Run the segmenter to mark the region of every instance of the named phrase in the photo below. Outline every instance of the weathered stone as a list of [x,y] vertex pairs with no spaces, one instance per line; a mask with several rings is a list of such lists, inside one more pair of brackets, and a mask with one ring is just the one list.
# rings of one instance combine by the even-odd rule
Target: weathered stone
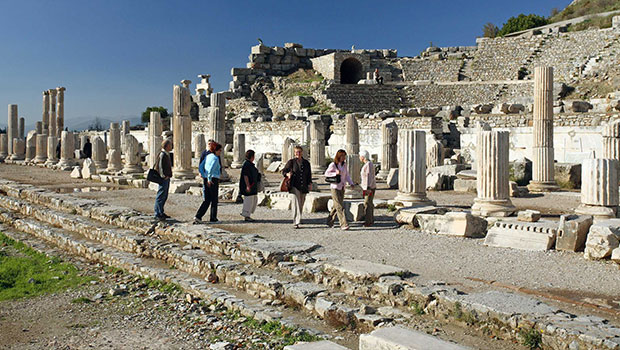
[[393,349],[404,350],[425,350],[429,349],[438,350],[465,350],[467,348],[440,339],[421,332],[415,331],[398,326],[396,327],[388,327],[375,330],[369,334],[364,334],[360,335],[359,346],[359,350],[389,350]]
[[326,170],[325,163],[325,130],[323,122],[319,119],[312,119],[309,124],[310,132],[310,161],[313,174],[314,173],[322,173]]
[[282,162],[278,161],[274,161],[270,163],[266,170],[268,172],[274,173],[279,171],[282,164]]
[[84,160],[81,172],[82,176],[82,178],[86,179],[90,179],[92,175],[96,175],[97,173],[96,167],[94,163],[91,158],[88,158]]
[[233,161],[230,166],[232,169],[237,169],[241,168],[245,159],[245,134],[235,133],[233,139]]
[[393,202],[407,206],[416,205],[434,205],[435,203],[427,198],[426,193],[426,139],[424,131],[416,130],[401,130],[399,137],[399,191]]
[[[74,153],[74,145],[75,139],[72,133],[67,131],[61,131],[61,146],[60,159],[57,165],[62,169],[68,170],[72,168],[75,164]],[[48,155],[49,158],[49,152]]]
[[519,221],[528,222],[535,222],[539,221],[541,217],[541,213],[539,211],[533,210],[524,210],[518,212],[517,220]]
[[590,227],[585,246],[584,255],[585,259],[604,259],[610,256],[613,250],[620,246],[620,219],[611,219],[607,220],[602,220],[596,222]]
[[[125,159],[124,166],[121,171],[125,174],[141,173],[144,171],[141,164],[141,159],[138,147],[138,142],[136,138],[131,134],[127,134],[124,138],[125,142],[125,151],[124,149]],[[109,160],[112,161],[112,159]]]
[[388,265],[380,264],[364,260],[354,259],[347,259],[345,260],[339,260],[325,263],[323,266],[323,271],[328,274],[341,276],[356,281],[377,281],[380,277],[387,276],[393,276],[406,274],[410,273],[405,269]]
[[477,182],[474,178],[474,180],[468,180],[458,178],[454,180],[453,185],[453,190],[456,192],[464,192],[477,193]]
[[480,217],[475,216],[467,212],[448,212],[442,215],[434,214],[417,214],[416,219],[422,231],[430,233],[466,237],[484,237],[487,229],[487,221]]
[[574,211],[578,214],[585,215],[591,215],[597,218],[615,218],[618,211],[618,207],[620,203],[618,181],[618,161],[610,159],[585,159],[582,164],[582,176],[584,180],[581,189],[581,205]]
[[446,213],[448,209],[439,207],[431,206],[418,206],[414,207],[407,207],[399,209],[395,216],[396,222],[400,224],[407,224],[412,225],[415,227],[421,227],[417,219],[417,215],[422,214],[439,214],[441,215]]
[[520,186],[525,186],[531,181],[532,177],[532,163],[528,158],[523,157],[514,161],[510,163],[510,180],[516,182]]
[[386,180],[387,184],[390,189],[394,189],[398,188],[399,178],[398,180],[399,174],[399,168],[391,168],[388,175]]
[[570,101],[568,105],[568,110],[572,112],[579,113],[586,113],[591,109],[594,107],[589,103],[585,101]]
[[[398,164],[397,150],[398,132],[398,128],[394,119],[386,119],[381,123],[382,141],[381,164],[380,172],[376,175],[378,179],[388,179],[392,169],[397,168]],[[394,187],[390,186],[390,188],[395,188],[397,187],[397,179]]]
[[324,212],[328,210],[328,203],[331,198],[331,195],[327,193],[314,193],[312,192],[307,194],[304,205],[303,210],[304,213],[309,213]]
[[554,244],[558,229],[556,223],[548,221],[541,221],[533,223],[527,223],[514,220],[497,221],[488,231],[484,244],[488,246],[503,247],[526,250],[537,250],[542,251],[551,249]]
[[555,163],[554,166],[555,177],[556,181],[560,187],[568,189],[577,189],[581,188],[582,164],[566,163]]
[[[347,221],[351,222],[360,221],[364,219],[364,200],[345,200],[343,204],[345,214]],[[333,207],[333,200],[330,198],[328,201],[327,207],[328,211],[331,211]]]
[[283,350],[347,350],[348,348],[342,346],[327,340],[322,341],[306,343],[298,343],[294,345],[285,346]]
[[81,170],[79,166],[75,166],[72,171],[70,175],[71,178],[78,179],[82,178]]
[[556,240],[556,250],[573,251],[580,251],[584,249],[585,242],[590,228],[593,222],[593,218],[590,216],[564,215],[560,217],[558,234]]

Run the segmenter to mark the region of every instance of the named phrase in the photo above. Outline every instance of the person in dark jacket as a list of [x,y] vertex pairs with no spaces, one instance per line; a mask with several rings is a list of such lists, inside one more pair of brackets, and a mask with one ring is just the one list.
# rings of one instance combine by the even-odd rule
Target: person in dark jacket
[[61,147],[61,141],[59,137],[56,149],[56,159],[60,159]]
[[301,219],[302,211],[305,199],[307,193],[312,190],[312,178],[311,165],[307,160],[303,158],[303,150],[301,146],[297,146],[294,148],[295,158],[288,160],[282,172],[283,176],[290,178],[290,184],[289,193],[293,195],[292,207],[293,215],[293,223],[295,228],[297,229],[301,223]]
[[156,197],[154,209],[156,218],[162,221],[170,217],[164,213],[164,207],[166,200],[167,202],[170,179],[172,176],[172,170],[170,154],[173,145],[172,140],[168,138],[162,142],[162,150],[155,165],[154,163],[153,169],[157,170],[164,181],[159,186]]
[[89,139],[90,138],[86,138],[86,141],[84,145],[82,150],[86,159],[92,157],[92,144]]
[[244,218],[245,221],[254,221],[251,217],[255,210],[257,205],[258,184],[260,180],[260,175],[254,163],[255,157],[255,151],[249,149],[245,154],[245,160],[242,166],[241,171],[239,187],[240,189],[239,193],[243,196],[243,208],[241,214]]

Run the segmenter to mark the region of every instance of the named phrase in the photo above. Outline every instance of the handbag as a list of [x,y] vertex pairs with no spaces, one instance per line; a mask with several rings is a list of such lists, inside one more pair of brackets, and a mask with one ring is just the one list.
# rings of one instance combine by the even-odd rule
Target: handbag
[[162,184],[164,180],[157,171],[151,168],[148,172],[147,175],[146,179],[150,182],[156,183],[158,184]]
[[285,176],[281,182],[280,187],[280,191],[283,192],[289,192],[290,188],[290,178]]
[[337,175],[329,177],[325,177],[325,182],[330,183],[340,183],[341,179],[341,178],[340,174],[337,174]]

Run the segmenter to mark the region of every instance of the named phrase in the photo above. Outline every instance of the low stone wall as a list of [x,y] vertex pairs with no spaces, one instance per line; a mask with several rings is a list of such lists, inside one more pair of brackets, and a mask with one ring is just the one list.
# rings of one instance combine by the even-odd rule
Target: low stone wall
[[249,123],[238,123],[234,124],[234,129],[236,133],[241,133],[245,134],[245,146],[246,150],[251,149],[258,153],[281,153],[284,140],[289,137],[301,143],[304,128],[307,121],[295,120],[293,121],[259,122]]

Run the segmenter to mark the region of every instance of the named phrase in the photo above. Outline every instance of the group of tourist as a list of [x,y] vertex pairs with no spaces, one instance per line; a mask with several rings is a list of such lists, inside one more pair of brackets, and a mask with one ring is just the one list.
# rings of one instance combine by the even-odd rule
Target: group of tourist
[[[210,208],[210,223],[218,223],[217,212],[219,193],[219,184],[223,168],[221,159],[222,145],[213,140],[209,140],[207,149],[201,155],[199,165],[199,171],[203,181],[203,201],[195,215],[193,224],[204,224],[202,218]],[[313,189],[312,174],[310,162],[303,158],[303,150],[301,146],[294,146],[294,158],[288,160],[282,170],[282,174],[288,184],[288,191],[291,195],[292,202],[293,224],[296,229],[300,228],[302,213],[306,196]],[[346,162],[347,154],[345,150],[339,149],[324,174],[326,180],[330,185],[333,206],[326,220],[327,226],[333,227],[337,218],[342,230],[349,230],[349,225],[346,217],[344,205],[345,188],[348,184],[352,188],[358,185],[352,181]],[[244,197],[241,215],[249,223],[255,221],[251,216],[256,209],[258,192],[263,189],[261,175],[254,163],[255,159],[255,151],[249,149],[245,154],[245,160],[241,168],[239,180],[239,194]],[[162,179],[157,192],[154,209],[156,218],[162,221],[170,218],[164,211],[164,206],[167,199],[169,186],[172,175],[172,163],[170,155],[172,148],[172,139],[167,139],[162,142],[162,150],[153,167],[159,174]],[[365,228],[374,224],[373,200],[376,188],[375,169],[367,151],[361,151],[359,157],[362,164],[360,185],[364,200]]]

